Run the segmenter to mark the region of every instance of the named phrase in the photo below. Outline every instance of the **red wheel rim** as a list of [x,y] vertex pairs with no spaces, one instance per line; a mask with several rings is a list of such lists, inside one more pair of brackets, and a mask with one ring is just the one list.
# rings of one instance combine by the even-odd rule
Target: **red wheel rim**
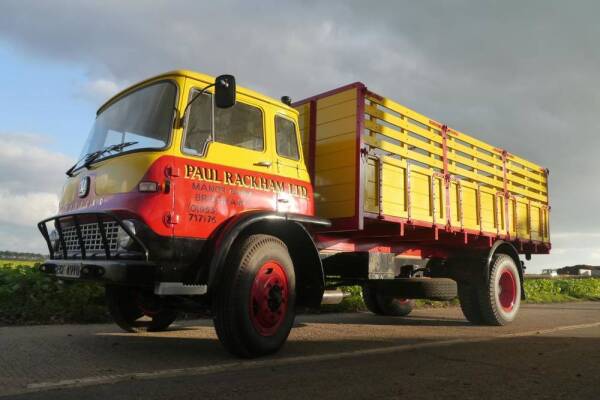
[[506,311],[511,311],[513,308],[516,301],[517,291],[516,279],[511,270],[504,269],[501,274],[499,281],[499,291],[500,289],[499,298],[501,307]]
[[274,261],[268,261],[258,270],[251,288],[250,299],[250,318],[253,325],[259,334],[263,336],[270,336],[276,333],[283,322],[287,313],[288,301],[289,293],[287,276],[283,267],[278,263]]

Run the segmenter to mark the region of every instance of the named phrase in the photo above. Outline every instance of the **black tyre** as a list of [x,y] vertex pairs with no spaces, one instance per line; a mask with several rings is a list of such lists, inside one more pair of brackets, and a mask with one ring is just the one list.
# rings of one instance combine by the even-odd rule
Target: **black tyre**
[[376,291],[374,288],[369,288],[369,285],[366,284],[362,286],[362,293],[363,301],[368,310],[373,313],[377,315],[384,315],[378,303]]
[[215,328],[220,341],[229,352],[240,357],[250,358],[270,354],[279,350],[285,342],[291,330],[295,316],[295,276],[293,264],[285,244],[275,237],[261,234],[249,236],[240,240],[233,246],[218,286],[213,295],[213,311]]
[[478,298],[478,291],[476,287],[466,282],[460,282],[458,285],[458,293],[460,304],[461,309],[466,319],[470,322],[474,324],[482,324],[483,318]]
[[518,269],[513,258],[505,254],[495,254],[492,260],[490,268],[488,281],[479,285],[471,284],[459,284],[459,295],[463,312],[466,318],[472,323],[490,325],[506,325],[514,320],[519,311],[521,298],[521,282]]
[[383,295],[376,290],[372,285],[363,285],[362,290],[363,300],[368,310],[377,315],[394,316],[407,316],[414,308],[415,304],[414,300],[398,298]]
[[107,285],[105,289],[105,294],[107,307],[115,323],[124,330],[132,333],[139,332],[143,330],[152,331],[161,331],[166,330],[176,319],[179,314],[175,311],[164,307],[156,296],[150,292],[135,288],[120,286]]

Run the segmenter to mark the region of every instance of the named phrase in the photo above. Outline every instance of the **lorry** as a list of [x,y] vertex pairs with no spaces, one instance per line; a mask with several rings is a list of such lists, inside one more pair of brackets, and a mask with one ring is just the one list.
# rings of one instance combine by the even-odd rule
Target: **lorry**
[[211,312],[218,338],[227,350],[238,357],[256,357],[277,352],[287,339],[297,312],[342,300],[340,287],[360,284],[365,305],[374,314],[401,317],[410,314],[416,299],[447,300],[458,296],[464,316],[473,324],[504,325],[515,319],[525,294],[523,286],[524,264],[519,257],[550,252],[548,186],[548,170],[522,158],[449,127],[369,90],[362,82],[353,83],[294,103],[286,96],[279,101],[236,85],[233,75],[214,77],[181,69],[145,80],[119,93],[100,107],[79,161],[68,170],[58,214],[37,224],[47,243],[50,256],[39,268],[42,272],[66,281],[93,281],[105,284],[107,308],[115,322],[127,332],[166,330],[181,312]]

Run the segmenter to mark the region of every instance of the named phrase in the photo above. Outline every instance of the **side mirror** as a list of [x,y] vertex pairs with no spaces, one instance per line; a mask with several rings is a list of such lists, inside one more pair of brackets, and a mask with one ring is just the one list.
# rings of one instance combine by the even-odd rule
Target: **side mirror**
[[229,108],[235,105],[236,99],[236,85],[234,76],[230,75],[219,75],[215,80],[215,103],[218,108]]

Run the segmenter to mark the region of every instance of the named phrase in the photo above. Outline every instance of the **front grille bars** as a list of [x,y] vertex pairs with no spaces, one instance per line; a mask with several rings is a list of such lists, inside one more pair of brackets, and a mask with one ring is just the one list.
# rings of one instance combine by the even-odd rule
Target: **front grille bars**
[[104,252],[106,259],[112,259],[114,256],[111,251],[104,224],[106,220],[113,221],[124,231],[130,236],[143,252],[145,260],[149,261],[149,250],[144,244],[126,225],[122,223],[121,218],[110,212],[99,212],[81,212],[52,217],[44,220],[38,223],[38,227],[47,244],[51,259],[56,259],[57,250],[52,247],[48,230],[47,223],[53,222],[57,233],[59,237],[60,249],[63,259],[68,259],[68,248],[66,244],[63,228],[64,220],[71,220],[75,229],[79,246],[80,254],[80,259],[86,259],[86,252],[85,239],[83,236],[81,228],[81,218],[88,220],[94,220],[98,227],[100,234]]

